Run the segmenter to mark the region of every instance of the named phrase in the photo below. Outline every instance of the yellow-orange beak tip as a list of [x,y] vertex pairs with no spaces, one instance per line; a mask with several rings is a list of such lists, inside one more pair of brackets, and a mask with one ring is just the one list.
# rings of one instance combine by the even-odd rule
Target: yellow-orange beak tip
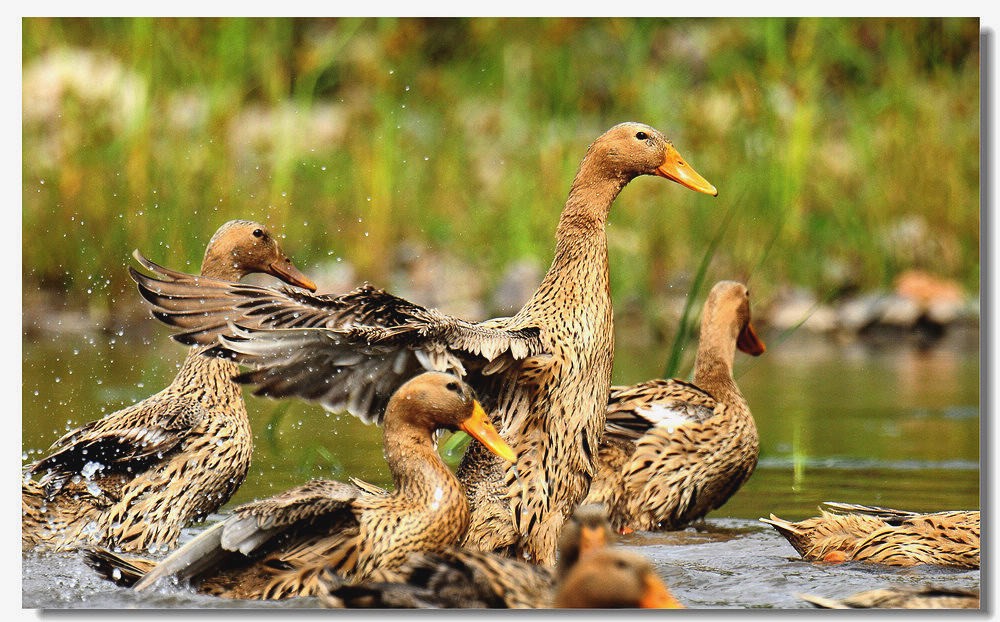
[[503,439],[492,424],[478,401],[474,401],[472,414],[458,426],[464,431],[487,447],[491,452],[509,462],[516,462],[517,458],[516,453]]

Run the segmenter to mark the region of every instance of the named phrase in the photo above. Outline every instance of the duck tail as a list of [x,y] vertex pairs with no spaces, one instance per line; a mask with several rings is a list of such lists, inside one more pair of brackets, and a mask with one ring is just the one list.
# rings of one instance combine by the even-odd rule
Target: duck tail
[[794,523],[780,518],[772,513],[768,518],[759,518],[759,521],[771,525],[780,533],[786,537],[790,535],[799,535],[801,532]]

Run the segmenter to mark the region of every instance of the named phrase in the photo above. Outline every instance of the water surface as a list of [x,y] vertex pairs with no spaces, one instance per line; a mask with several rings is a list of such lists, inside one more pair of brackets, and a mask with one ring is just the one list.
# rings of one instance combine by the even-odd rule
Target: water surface
[[[953,334],[927,350],[906,345],[836,344],[828,340],[799,335],[787,340],[767,334],[769,352],[755,360],[738,354],[736,377],[753,410],[761,436],[760,466],[743,489],[699,527],[668,534],[637,533],[623,541],[650,557],[681,600],[693,607],[801,607],[797,592],[836,596],[895,583],[978,587],[979,572],[933,568],[893,569],[856,564],[833,566],[808,564],[795,559],[795,552],[775,531],[755,519],[773,513],[795,521],[815,514],[818,503],[833,500],[926,511],[979,508],[979,354],[977,334]],[[23,343],[23,461],[30,461],[67,430],[148,396],[168,384],[184,355],[184,349],[157,332],[149,338],[62,336]],[[231,505],[279,492],[313,477],[342,478],[353,475],[384,486],[391,483],[384,463],[379,429],[298,401],[275,401],[247,396],[256,442],[252,469],[242,489],[210,522],[225,516]],[[263,606],[259,603],[232,603],[174,589],[140,597],[99,579],[74,554],[25,554],[22,583],[23,607],[71,608]],[[665,346],[639,348],[622,338],[616,356],[615,383],[629,383],[658,376],[666,357]],[[185,531],[187,539],[205,527],[200,524]],[[286,606],[316,606],[306,599]]]

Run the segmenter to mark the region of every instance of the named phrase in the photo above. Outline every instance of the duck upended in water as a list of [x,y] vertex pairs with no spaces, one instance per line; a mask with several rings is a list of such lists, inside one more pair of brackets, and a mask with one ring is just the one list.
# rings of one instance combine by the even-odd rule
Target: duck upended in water
[[[557,228],[555,258],[538,289],[515,316],[471,323],[413,304],[367,285],[342,296],[312,296],[266,288],[199,281],[185,274],[146,264],[158,277],[132,273],[158,318],[180,329],[175,338],[184,343],[212,344],[222,336],[215,352],[255,367],[241,379],[257,385],[257,393],[277,397],[295,396],[319,402],[330,410],[346,410],[367,420],[376,418],[380,407],[398,384],[424,370],[451,371],[474,385],[505,439],[515,448],[518,463],[507,466],[474,444],[464,456],[458,475],[468,489],[473,514],[466,544],[485,550],[502,550],[541,563],[554,564],[557,538],[565,519],[584,497],[595,470],[594,455],[604,427],[611,374],[613,334],[605,226],[612,203],[626,185],[638,175],[658,175],[700,192],[716,196],[717,191],[688,165],[658,130],[639,123],[622,123],[610,129],[591,145],[576,174]],[[230,321],[244,328],[230,330]]]
[[634,553],[607,548],[615,538],[602,505],[580,506],[567,522],[560,537],[558,566],[555,570],[491,553],[464,548],[451,547],[441,551],[413,555],[385,581],[346,585],[335,579],[326,582],[328,592],[322,599],[327,606],[357,608],[550,608],[555,606],[570,607],[637,607],[682,608],[644,558]]
[[679,529],[725,503],[751,475],[757,463],[760,437],[748,405],[733,378],[732,368],[735,349],[756,356],[766,351],[764,344],[757,336],[751,323],[748,291],[743,284],[724,280],[713,287],[704,305],[693,384],[676,379],[647,381],[636,385],[612,387],[609,401],[606,432],[598,453],[598,469],[586,502],[603,503],[611,507],[611,520],[616,529],[638,530]]
[[199,592],[239,599],[274,599],[319,595],[322,576],[330,571],[349,583],[366,579],[372,572],[392,570],[415,551],[436,550],[456,544],[468,526],[469,512],[463,488],[435,451],[433,433],[440,429],[462,429],[507,460],[515,459],[512,451],[497,434],[468,385],[449,374],[428,372],[409,380],[393,394],[384,416],[385,454],[396,488],[391,492],[334,481],[316,480],[272,497],[238,506],[229,518],[214,525],[158,563],[120,557],[103,550],[89,552],[87,561],[107,578],[143,591],[164,576],[189,581]]
[[771,515],[769,519],[760,518],[762,522],[772,525],[796,550],[805,560],[833,562],[860,561],[897,566],[928,564],[974,569],[980,567],[980,511],[950,511],[931,513],[921,513],[853,504],[824,502],[829,511],[821,508],[820,516],[793,523]]
[[[51,446],[48,455],[26,467],[22,487],[22,549],[63,550],[98,544],[135,552],[165,549],[174,545],[182,528],[205,517],[229,500],[248,474],[252,448],[252,435],[239,384],[231,379],[239,370],[233,362],[199,355],[205,347],[192,348],[171,385],[142,401],[70,431]],[[292,264],[268,230],[260,223],[238,220],[220,226],[206,248],[200,277],[233,282],[252,272],[268,273],[296,286],[315,290],[315,285]]]

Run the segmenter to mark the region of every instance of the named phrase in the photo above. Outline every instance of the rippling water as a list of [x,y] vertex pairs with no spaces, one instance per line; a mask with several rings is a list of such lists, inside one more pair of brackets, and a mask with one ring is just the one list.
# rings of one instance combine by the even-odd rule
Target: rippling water
[[[932,568],[892,569],[855,564],[828,566],[798,562],[794,550],[771,528],[755,520],[772,512],[792,521],[815,515],[818,503],[833,500],[919,510],[979,508],[980,487],[979,335],[953,335],[927,351],[905,346],[842,345],[800,336],[784,342],[769,335],[768,352],[758,359],[739,358],[735,374],[757,420],[762,444],[759,468],[741,491],[697,529],[665,534],[637,533],[623,540],[652,559],[680,600],[693,607],[804,607],[796,593],[840,596],[890,584],[937,584],[958,587],[979,587],[979,572]],[[146,343],[69,336],[23,344],[23,460],[30,460],[68,429],[143,398],[165,386],[183,356],[182,349],[161,336]],[[247,398],[257,442],[251,474],[230,505],[278,492],[313,477],[343,478],[352,475],[383,485],[389,484],[378,429],[300,402]],[[140,597],[99,579],[74,554],[46,555],[24,555],[22,586],[24,608],[263,607],[261,603],[235,603],[170,589]],[[666,348],[637,348],[624,338],[616,355],[615,383],[630,383],[659,375]],[[279,606],[317,606],[305,599]],[[203,529],[203,525],[186,530],[187,538]]]

